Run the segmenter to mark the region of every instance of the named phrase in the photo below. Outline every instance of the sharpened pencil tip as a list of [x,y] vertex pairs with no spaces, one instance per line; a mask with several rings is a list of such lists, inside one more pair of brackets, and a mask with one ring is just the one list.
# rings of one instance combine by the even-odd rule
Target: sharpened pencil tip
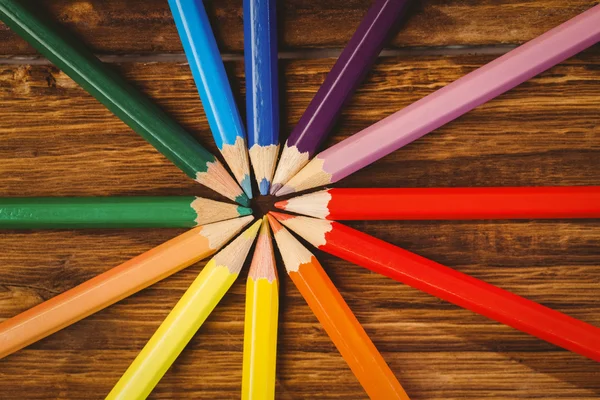
[[276,218],[279,221],[284,221],[293,218],[295,218],[296,217],[290,214],[286,214],[272,211],[270,211],[269,214]]
[[269,192],[270,182],[265,178],[264,178],[260,181],[259,186],[259,188],[260,194],[265,196],[269,194]]
[[285,210],[288,203],[287,199],[282,201],[279,201],[274,204],[275,207],[279,209]]
[[235,202],[236,202],[241,205],[246,207],[250,206],[250,201],[247,196],[243,193],[241,194],[235,198]]
[[244,177],[240,183],[240,185],[242,189],[248,198],[248,199],[252,199],[253,198],[252,191],[250,175],[246,174],[248,175],[244,175]]
[[282,225],[276,220],[274,216],[270,213],[265,216],[267,217],[272,230],[274,234],[278,232],[278,231],[282,229]]
[[293,193],[295,192],[294,188],[291,188],[293,187],[287,185],[283,185],[275,194],[275,196],[281,196]]
[[280,183],[273,183],[269,191],[270,195],[275,195],[277,192],[282,186]]
[[241,206],[237,206],[237,211],[240,216],[243,216],[252,215],[253,211],[251,208]]

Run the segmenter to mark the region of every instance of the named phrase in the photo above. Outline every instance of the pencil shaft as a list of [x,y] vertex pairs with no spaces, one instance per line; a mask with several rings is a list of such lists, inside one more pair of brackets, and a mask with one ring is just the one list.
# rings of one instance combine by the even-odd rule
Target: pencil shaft
[[276,192],[278,196],[336,182],[447,123],[585,49],[600,40],[600,5],[596,6],[459,79],[380,121],[321,152],[281,188]]
[[377,58],[393,28],[406,8],[409,0],[377,0],[372,5],[342,52],[313,99],[288,138],[287,145],[297,147],[299,152],[307,152],[311,157],[332,128],[346,101],[350,98]]
[[242,399],[266,399],[273,399],[275,392],[276,357],[279,301],[278,285],[277,281],[270,281],[264,278],[253,279],[249,276],[246,288],[243,369],[242,392]]
[[288,200],[283,208],[290,211],[333,220],[410,220],[509,219],[576,218],[600,218],[600,186],[566,186],[564,187],[501,187],[479,188],[405,188],[383,189],[331,189]]
[[189,227],[250,214],[252,210],[239,206],[203,199],[200,206],[213,209],[196,210],[197,199],[191,195],[181,197],[74,197],[8,198],[0,198],[0,229],[6,229],[111,228],[172,227]]
[[212,254],[247,223],[252,220],[252,216],[226,221],[194,228],[120,265],[46,301],[0,324],[0,358],[12,353],[86,317]]
[[41,53],[57,66],[175,164],[189,176],[196,180],[198,173],[205,173],[208,168],[207,164],[215,162],[215,158],[180,126],[147,98],[95,57],[89,50],[55,26],[39,17],[18,0],[5,0],[0,3],[0,18]]
[[326,235],[327,243],[319,248],[332,254],[462,307],[480,314],[592,359],[600,362],[600,329],[591,325],[516,295],[492,285],[417,255],[338,223],[332,222],[333,230]]
[[279,189],[303,167],[316,152],[333,127],[344,105],[353,94],[366,75],[377,58],[387,39],[406,9],[409,0],[376,0],[369,9],[351,38],[345,47],[312,100],[291,133],[284,146],[273,180],[271,194],[276,194]]
[[393,373],[336,288],[314,256],[310,262],[301,264],[296,272],[288,272],[290,277],[329,336],[371,399],[408,399],[407,395],[395,377]]
[[218,265],[211,260],[185,293],[145,346],[107,397],[107,399],[142,399],[147,397],[219,302],[236,279],[238,274],[231,274],[227,267]]
[[249,184],[249,166],[246,145],[246,136],[243,124],[211,26],[202,1],[198,0],[169,0],[169,5],[171,9],[200,98],[215,141],[217,145],[237,179],[247,194],[252,195],[248,192]]
[[276,8],[275,0],[244,0],[244,42],[246,81],[246,98],[247,112],[248,144],[250,148],[255,145],[266,146],[279,144],[279,87],[278,82]]
[[333,183],[343,178],[399,148],[413,141],[495,97],[509,90],[551,67],[576,54],[600,40],[600,4],[554,29],[508,53],[439,90],[343,141],[321,153],[318,157],[326,160],[324,168],[331,172]]

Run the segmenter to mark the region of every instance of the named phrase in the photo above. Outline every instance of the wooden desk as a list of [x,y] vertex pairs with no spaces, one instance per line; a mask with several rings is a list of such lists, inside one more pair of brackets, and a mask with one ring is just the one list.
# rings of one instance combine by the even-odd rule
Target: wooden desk
[[[600,46],[592,48],[340,182],[337,187],[380,187],[600,185]],[[331,277],[413,399],[591,399],[600,397],[600,365],[514,330],[327,255],[316,252]],[[187,177],[55,67],[49,64],[5,27],[0,24],[0,196],[200,195],[217,198]],[[492,2],[423,0],[410,11],[406,22],[344,112],[327,146],[354,133],[598,3],[591,0],[496,1]],[[600,220],[560,221],[404,222],[354,222],[352,226],[600,327]],[[0,399],[103,399],[200,270],[201,263],[0,361]],[[49,0],[37,2],[188,128],[203,144],[216,151],[165,0]],[[136,230],[0,231],[0,318],[7,318],[72,287],[180,233],[174,229],[142,229]],[[289,134],[371,2],[364,0],[286,0],[279,7],[282,88],[283,132]],[[292,284],[283,273],[277,399],[365,398],[364,392]],[[239,398],[241,380],[245,278],[244,273],[152,394],[152,398]],[[241,0],[221,0],[208,5],[240,107],[244,107],[243,49]]]

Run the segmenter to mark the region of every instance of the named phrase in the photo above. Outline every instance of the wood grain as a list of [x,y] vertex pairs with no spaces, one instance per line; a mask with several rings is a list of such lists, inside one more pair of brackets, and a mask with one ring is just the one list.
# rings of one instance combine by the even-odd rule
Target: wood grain
[[[600,397],[600,365],[318,251],[318,257],[412,399],[591,399]],[[600,47],[596,46],[338,183],[342,186],[404,187],[523,185],[600,185],[600,116],[598,112]],[[60,71],[49,65],[0,64],[0,190],[3,196],[199,195],[217,198],[184,175]],[[563,220],[555,221],[351,222],[351,226],[600,327],[600,220]],[[87,399],[105,396],[202,268],[202,262],[0,361],[0,399]],[[182,232],[175,230],[0,231],[0,319],[8,318],[84,281]],[[394,40],[394,46],[473,45],[520,43],[598,2],[582,1],[427,1],[414,10],[404,31]],[[281,278],[281,304],[277,399],[339,398],[358,399],[366,396],[291,282]],[[243,340],[245,271],[156,389],[151,398],[239,398]],[[346,108],[327,145],[337,142],[493,59],[491,55],[414,56],[381,58]],[[45,1],[51,12],[88,41],[98,53],[180,52],[165,1]],[[216,151],[187,64],[153,62],[112,65],[158,103],[212,150]],[[311,2],[292,0],[283,4],[284,48],[341,47],[370,2],[360,0]],[[282,132],[289,133],[332,66],[334,59],[282,61]],[[212,14],[220,24],[219,36],[229,52],[241,49],[241,1],[211,2]],[[240,106],[244,105],[243,63],[230,61],[227,66]],[[32,53],[7,32],[0,30],[0,55]],[[310,36],[298,30],[302,23],[312,28]],[[344,27],[333,23],[343,15]],[[270,197],[259,204],[269,209]]]
[[[510,0],[490,1],[464,0],[458,1],[436,0],[420,0],[414,2],[402,28],[393,36],[389,47],[412,47],[433,46],[519,44],[535,37],[599,3],[599,0]],[[43,12],[53,17],[92,47],[97,53],[110,54],[183,52],[166,0],[28,0]],[[287,0],[278,2],[279,48],[286,51],[310,48],[344,48],[372,2],[368,0]],[[241,52],[243,48],[241,0],[207,1],[207,10],[214,26],[221,51]],[[0,23],[0,55],[26,55],[35,54],[34,50]]]

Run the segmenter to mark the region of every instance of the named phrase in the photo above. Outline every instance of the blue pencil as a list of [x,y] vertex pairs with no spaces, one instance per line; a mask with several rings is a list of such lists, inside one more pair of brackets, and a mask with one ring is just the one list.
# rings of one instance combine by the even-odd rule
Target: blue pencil
[[216,144],[235,177],[248,197],[252,198],[249,163],[243,123],[232,92],[219,50],[202,1],[198,0],[168,0],[184,50],[208,120]]
[[246,90],[247,118],[249,152],[259,190],[262,195],[267,195],[273,176],[279,148],[279,108],[277,58],[277,40],[275,0],[243,0]]

